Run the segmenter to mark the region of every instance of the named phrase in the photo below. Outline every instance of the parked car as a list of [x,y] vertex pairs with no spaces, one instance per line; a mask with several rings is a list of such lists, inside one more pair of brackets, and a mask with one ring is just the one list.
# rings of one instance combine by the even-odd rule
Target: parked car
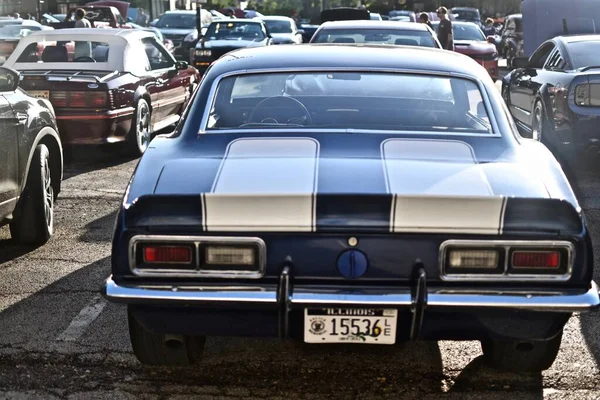
[[[195,33],[197,36],[196,15],[196,11],[181,10],[175,11],[168,11],[163,14],[154,26],[159,29],[165,38],[171,40],[175,48],[174,52],[176,59],[187,60],[189,57],[189,51],[191,47],[184,44],[184,39],[189,35]],[[201,9],[201,25],[209,24],[213,19],[213,15],[207,10]]]
[[281,16],[264,16],[255,18],[264,22],[272,38],[272,44],[302,44],[304,31],[298,28],[295,22],[292,18]]
[[600,99],[598,89],[600,85],[600,43],[600,35],[580,35],[559,37],[546,41],[533,54],[530,58],[515,58],[514,63],[515,69],[505,76],[502,83],[502,95],[516,123],[523,135],[545,143],[560,156],[571,161],[585,158],[583,151],[592,149],[594,154],[598,152],[600,113]]
[[[488,41],[485,35],[477,25],[469,22],[454,21],[452,24],[454,39],[455,51],[467,55],[475,60],[487,70],[493,80],[497,80],[499,76],[498,58],[498,54],[496,46]],[[439,21],[435,21],[431,23],[437,33],[439,26]]]
[[483,25],[481,19],[480,11],[476,8],[470,7],[454,7],[450,9],[450,14],[453,14],[455,21],[470,22],[475,24],[481,29],[483,29]]
[[370,20],[380,21],[384,20],[383,19],[381,15],[382,14],[370,12]]
[[304,32],[302,35],[303,39],[303,43],[309,43],[312,38],[314,34],[317,30],[319,27],[319,25],[315,25],[308,23],[300,23],[299,28]]
[[320,20],[321,24],[332,21],[357,20],[370,20],[370,14],[368,10],[364,9],[355,8],[347,7],[339,7],[337,8],[326,9],[320,12]]
[[162,42],[166,49],[172,54],[173,54],[175,49],[172,41],[168,39],[164,38],[160,30],[154,27],[146,27],[130,22],[131,27],[134,29],[138,29],[150,32],[152,32],[159,41]]
[[357,20],[353,21],[341,21],[327,22],[321,25],[312,38],[310,43],[344,43],[377,44],[402,45],[442,48],[433,30],[424,24],[417,24],[409,22],[383,21],[366,21]]
[[272,39],[266,26],[260,19],[229,19],[227,20],[214,22],[209,25],[205,35],[201,37],[196,46],[194,57],[194,65],[199,72],[203,74],[209,67],[212,63],[228,52],[242,48],[249,47],[260,47],[267,46],[272,44]]
[[43,30],[49,30],[53,28],[41,25],[39,23],[33,24],[29,23],[25,22],[21,24],[0,26],[0,65],[2,65],[14,50],[21,39],[22,38],[36,31]]
[[127,304],[130,335],[135,356],[144,364],[191,364],[200,360],[206,336],[268,336],[297,339],[314,344],[336,343],[386,345],[409,339],[442,340],[481,340],[485,361],[500,370],[538,372],[550,367],[557,355],[564,327],[572,313],[599,308],[598,286],[593,282],[593,249],[581,208],[558,162],[542,143],[519,139],[492,79],[476,62],[464,55],[437,49],[366,46],[326,46],[309,44],[237,50],[222,57],[207,72],[175,133],[171,137],[158,138],[140,160],[116,219],[112,251],[112,274],[103,285],[107,300]]
[[391,20],[394,20],[394,18],[399,17],[408,17],[408,21],[411,22],[418,22],[418,18],[415,12],[406,10],[393,10],[388,13]]
[[18,87],[20,77],[17,71],[0,66],[0,225],[10,224],[11,237],[17,244],[40,245],[48,241],[53,233],[54,225],[54,205],[61,188],[63,169],[62,147],[52,106],[47,100],[34,98]]
[[523,32],[522,15],[520,14],[515,14],[505,17],[505,24],[502,32],[501,47],[501,55],[507,59],[507,68],[512,69],[512,61],[517,57],[522,57],[524,53]]
[[[110,28],[131,29],[131,26],[123,16],[126,15],[127,8],[129,3],[128,2],[126,7],[120,4],[125,2],[105,0],[107,1],[97,1],[85,4],[83,7],[86,12],[85,18],[89,20],[93,27],[98,28]],[[119,10],[120,7],[125,13],[122,14]],[[115,6],[119,4],[119,8]]]
[[[139,155],[145,151],[154,132],[177,122],[199,78],[197,72],[185,62],[177,62],[153,33],[141,30],[95,29],[76,28],[39,32],[23,38],[5,65],[21,71],[22,79],[20,86],[33,96],[49,99],[54,107],[61,137],[64,145],[126,142],[133,153]],[[54,42],[56,45],[46,45],[40,57],[35,56],[39,42]],[[75,51],[71,56],[64,45],[72,45]]]

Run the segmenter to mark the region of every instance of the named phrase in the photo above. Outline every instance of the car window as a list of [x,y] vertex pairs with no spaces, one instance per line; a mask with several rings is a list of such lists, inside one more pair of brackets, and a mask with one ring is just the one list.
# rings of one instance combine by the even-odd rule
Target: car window
[[194,29],[196,26],[196,18],[195,14],[189,13],[184,14],[166,14],[162,15],[158,21],[155,26],[158,28],[185,29]]
[[207,129],[223,129],[261,127],[272,128],[307,126],[316,129],[332,129],[409,130],[452,132],[492,133],[490,122],[478,86],[470,80],[441,76],[364,72],[345,72],[275,73],[249,74],[224,78],[219,82]]
[[572,42],[567,44],[567,50],[573,65],[571,66],[575,69],[591,66],[600,66],[600,41],[591,41],[587,40],[585,41]]
[[289,21],[285,20],[263,20],[263,21],[271,33],[277,34],[282,33],[291,33],[293,32],[291,23]]
[[[473,25],[459,24],[453,24],[453,30],[454,40],[457,41],[463,40],[470,41],[485,41],[486,37],[485,36],[479,27]],[[435,25],[437,31],[439,27],[439,23]]]
[[554,50],[555,46],[553,43],[548,43],[543,45],[537,50],[533,54],[530,59],[529,65],[533,68],[542,69],[551,52]]
[[265,39],[266,35],[261,24],[244,22],[213,22],[208,28],[205,35],[205,40],[253,40],[260,41]]
[[110,44],[103,42],[71,40],[66,41],[50,42],[35,42],[28,45],[18,56],[16,63],[54,63],[58,62],[62,63],[79,62],[104,63],[108,61],[110,49]]
[[437,47],[436,43],[430,31],[426,31],[399,29],[325,29],[320,31],[314,40],[317,43],[354,43],[377,44],[404,45],[409,45],[425,47]]
[[545,67],[547,69],[565,69],[566,65],[566,63],[563,58],[559,50],[555,49],[554,51],[549,57]]
[[144,45],[146,54],[149,61],[149,66],[150,70],[156,70],[168,68],[172,67],[174,64],[174,62],[166,49],[165,49],[157,43],[155,39],[151,38],[146,38],[141,41]]

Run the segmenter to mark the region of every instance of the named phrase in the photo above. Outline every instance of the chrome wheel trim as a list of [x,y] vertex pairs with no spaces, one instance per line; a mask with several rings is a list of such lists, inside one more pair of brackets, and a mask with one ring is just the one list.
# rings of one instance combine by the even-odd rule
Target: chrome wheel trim
[[44,213],[46,225],[49,233],[52,234],[53,228],[53,221],[54,199],[54,190],[52,184],[51,172],[48,158],[45,158],[43,165],[42,174],[43,174],[42,178],[44,189],[43,191],[44,195]]
[[542,119],[541,110],[537,107],[536,110],[534,114],[534,119],[532,133],[532,137],[533,139],[541,142],[542,137],[543,133],[542,130]]
[[150,123],[150,113],[149,108],[146,102],[139,102],[136,114],[136,139],[138,148],[142,154],[146,150],[150,141],[150,131],[149,127]]

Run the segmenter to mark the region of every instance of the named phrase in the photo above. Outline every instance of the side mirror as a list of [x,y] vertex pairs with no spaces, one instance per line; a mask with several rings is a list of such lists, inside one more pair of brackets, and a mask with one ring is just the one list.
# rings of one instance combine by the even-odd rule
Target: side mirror
[[298,29],[297,32],[297,34],[304,35],[305,33],[306,32],[302,29]]
[[512,64],[513,68],[519,69],[523,68],[527,68],[529,65],[529,59],[526,57],[517,57],[513,59]]
[[189,64],[185,61],[177,61],[176,64],[176,70],[184,70],[188,68]]
[[487,38],[486,38],[488,43],[495,44],[495,40],[494,36],[487,36]]
[[10,92],[15,91],[18,87],[20,80],[20,73],[14,70],[4,67],[0,67],[0,92]]

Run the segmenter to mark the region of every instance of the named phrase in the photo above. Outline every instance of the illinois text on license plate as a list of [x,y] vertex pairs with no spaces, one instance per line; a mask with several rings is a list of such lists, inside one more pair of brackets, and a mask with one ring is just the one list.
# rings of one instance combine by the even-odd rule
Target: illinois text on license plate
[[304,340],[308,343],[353,343],[376,344],[394,344],[396,338],[397,310],[393,309],[306,309],[304,321]]

